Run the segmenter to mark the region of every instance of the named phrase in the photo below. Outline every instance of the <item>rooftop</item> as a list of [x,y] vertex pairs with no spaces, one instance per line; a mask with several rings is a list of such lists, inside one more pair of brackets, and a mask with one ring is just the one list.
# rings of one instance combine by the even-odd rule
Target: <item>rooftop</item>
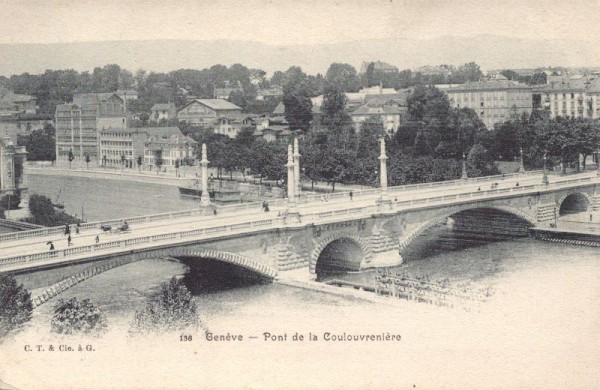
[[196,102],[197,102],[215,110],[242,110],[241,108],[234,104],[226,100],[222,99],[194,99],[184,106],[178,110],[180,110]]
[[503,80],[498,80],[482,81],[474,82],[470,82],[446,89],[447,93],[468,91],[479,90],[497,90],[520,89],[526,89],[531,90],[531,86],[526,84],[515,81],[507,80]]
[[168,110],[175,109],[175,104],[173,103],[156,103],[152,106],[151,110],[153,111],[156,110]]

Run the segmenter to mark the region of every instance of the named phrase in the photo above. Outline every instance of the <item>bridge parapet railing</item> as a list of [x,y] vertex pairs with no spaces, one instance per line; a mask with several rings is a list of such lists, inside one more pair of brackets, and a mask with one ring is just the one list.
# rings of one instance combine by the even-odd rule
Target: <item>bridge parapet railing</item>
[[[212,234],[227,231],[251,229],[263,226],[269,226],[284,222],[284,217],[276,217],[256,221],[217,226],[174,233],[162,234],[105,243],[100,243],[87,247],[68,248],[61,251],[55,251],[26,255],[21,255],[0,259],[0,265],[57,258],[96,251],[145,244],[151,242],[186,238],[190,236]],[[514,192],[532,191],[549,188],[558,188],[565,186],[582,183],[587,183],[599,181],[595,178],[587,177],[583,178],[562,180],[546,185],[541,184],[517,187],[501,188],[490,190],[439,196],[396,202],[392,204],[393,208],[432,203],[441,203],[468,197],[477,197],[489,195],[499,195]],[[379,209],[376,205],[347,209],[301,214],[302,222],[321,220],[338,216],[375,212]],[[161,216],[188,216],[197,211],[192,210],[188,212],[166,213]],[[64,232],[62,227],[40,229],[36,234],[51,231],[59,233]],[[36,231],[28,231],[22,233],[30,233]]]
[[[95,229],[99,229],[102,225],[108,225],[112,226],[119,225],[126,221],[129,223],[145,223],[149,222],[189,217],[197,216],[202,214],[204,210],[198,209],[156,214],[143,216],[129,217],[114,219],[92,222],[80,223],[80,231],[87,231]],[[19,232],[8,233],[0,234],[0,242],[29,238],[50,236],[64,233],[66,227],[62,226],[57,226],[30,230]],[[74,224],[69,225],[74,227]]]

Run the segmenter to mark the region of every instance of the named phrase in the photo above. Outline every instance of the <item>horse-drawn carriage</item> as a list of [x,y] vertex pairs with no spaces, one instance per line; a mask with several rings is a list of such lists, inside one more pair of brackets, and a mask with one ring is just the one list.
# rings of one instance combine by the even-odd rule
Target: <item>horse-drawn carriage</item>
[[108,224],[102,224],[100,228],[103,232],[108,233],[114,233],[112,232],[119,233],[123,233],[131,231],[131,230],[127,222],[128,221],[123,221],[122,225],[115,227],[112,226]]

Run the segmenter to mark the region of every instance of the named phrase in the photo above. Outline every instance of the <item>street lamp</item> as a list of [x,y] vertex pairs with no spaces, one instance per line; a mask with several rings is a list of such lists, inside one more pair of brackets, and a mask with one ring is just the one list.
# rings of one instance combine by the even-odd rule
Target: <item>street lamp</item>
[[523,154],[523,150],[521,146],[520,151],[520,166],[519,171],[520,173],[524,173],[525,172],[524,163]]
[[547,155],[548,154],[544,153],[543,160],[543,176],[542,183],[546,185],[548,185],[549,182],[547,172]]
[[461,179],[465,180],[468,179],[467,171],[466,166],[466,156],[464,152],[462,156],[463,157],[462,162],[462,170]]
[[599,144],[596,157],[597,171],[597,176],[599,176],[600,178],[600,146]]

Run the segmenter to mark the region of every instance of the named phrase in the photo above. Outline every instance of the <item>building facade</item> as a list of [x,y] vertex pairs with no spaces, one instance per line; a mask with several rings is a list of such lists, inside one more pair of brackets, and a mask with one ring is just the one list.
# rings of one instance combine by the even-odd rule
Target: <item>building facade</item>
[[150,120],[157,123],[163,120],[167,121],[171,120],[175,120],[177,115],[177,111],[174,103],[157,103],[152,106],[151,111]]
[[600,78],[586,78],[576,79],[578,80],[569,79],[536,87],[534,90],[534,95],[538,95],[537,100],[539,100],[541,107],[550,113],[550,117],[591,118],[593,119],[600,118]]
[[457,108],[469,108],[473,109],[484,124],[490,129],[497,123],[501,123],[507,120],[514,114],[531,113],[533,105],[532,101],[532,88],[525,84],[504,79],[505,80],[497,80],[477,82],[470,82],[445,90],[449,98],[451,106]]
[[99,135],[101,130],[111,128],[119,128],[123,129],[127,127],[126,101],[113,93],[87,93],[85,94],[74,94],[73,103],[58,105],[56,109],[55,119],[56,135],[56,151],[57,161],[67,161],[70,151],[81,165],[87,155],[99,164],[100,160],[99,146]]
[[5,116],[12,116],[18,114],[36,114],[37,110],[37,99],[33,96],[22,94],[17,94],[5,88],[0,87],[0,117]]
[[174,166],[177,159],[182,166],[185,161],[194,161],[197,142],[181,133],[178,127],[172,127],[146,127],[121,129],[123,128],[110,128],[100,131],[100,145],[101,165],[111,167],[137,167],[138,158],[142,156],[142,164],[150,169],[156,165],[157,150],[162,157],[164,167]]
[[249,116],[231,116],[229,117],[220,117],[217,122],[214,126],[214,133],[228,136],[230,138],[236,138],[238,134],[243,128],[248,127],[254,127],[254,123],[253,119]]
[[169,170],[176,167],[176,161],[180,167],[195,160],[198,143],[186,135],[185,137],[180,131],[179,134],[165,135],[150,135],[146,140],[144,146],[144,164],[150,169],[156,168],[156,160],[159,156],[162,160],[162,166],[164,170]]
[[182,107],[177,112],[177,117],[180,122],[189,124],[198,125],[205,127],[212,127],[216,122],[218,118],[241,114],[242,109],[234,104],[222,99],[195,99]]
[[359,107],[350,113],[356,131],[358,132],[362,124],[363,123],[368,120],[380,121],[383,125],[385,132],[391,136],[399,129],[407,112],[407,107],[402,105],[398,102],[393,100],[388,100],[388,101],[381,103],[373,101]]
[[100,131],[100,141],[99,156],[102,166],[127,166],[134,167],[137,163],[137,158],[144,155],[144,144],[148,135],[142,129],[136,128],[128,128],[126,129],[109,127]]

